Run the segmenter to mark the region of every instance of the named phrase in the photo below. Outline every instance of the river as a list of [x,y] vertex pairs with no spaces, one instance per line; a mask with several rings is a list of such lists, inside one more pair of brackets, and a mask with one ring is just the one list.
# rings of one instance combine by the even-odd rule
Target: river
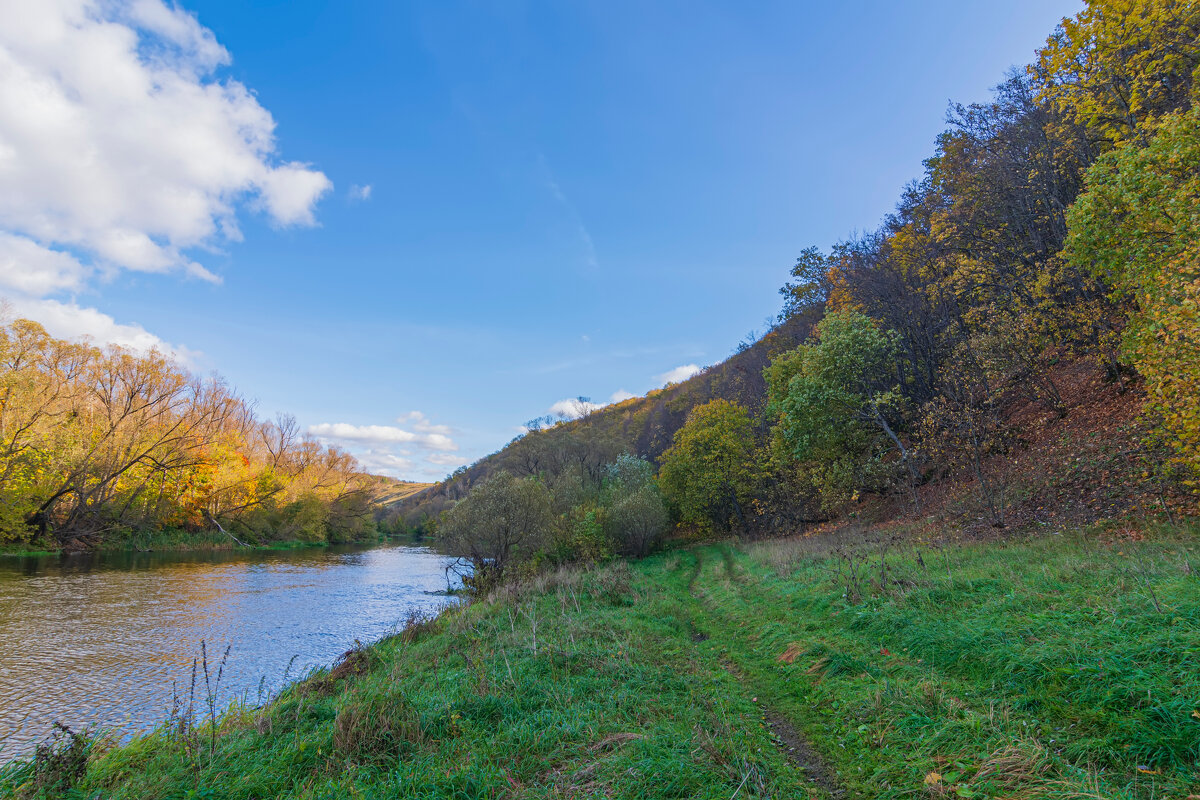
[[[389,545],[369,548],[335,547],[286,551],[113,553],[36,557],[0,557],[0,762],[29,753],[56,720],[77,729],[93,724],[125,734],[153,727],[169,714],[174,689],[187,698],[193,661],[206,643],[212,673],[228,647],[218,702],[244,697],[254,702],[316,666],[328,665],[358,640],[366,643],[386,635],[413,609],[432,610],[446,603],[448,557],[422,547]],[[204,695],[202,673],[196,699]]]

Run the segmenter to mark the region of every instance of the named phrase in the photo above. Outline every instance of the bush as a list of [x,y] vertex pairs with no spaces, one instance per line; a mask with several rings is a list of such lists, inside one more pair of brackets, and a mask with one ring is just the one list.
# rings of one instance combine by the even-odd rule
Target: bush
[[440,534],[449,549],[469,562],[473,572],[464,580],[469,590],[483,591],[495,585],[512,565],[529,559],[550,540],[554,524],[551,494],[542,482],[535,478],[519,479],[506,472],[498,472],[481,483],[445,514],[439,526]]

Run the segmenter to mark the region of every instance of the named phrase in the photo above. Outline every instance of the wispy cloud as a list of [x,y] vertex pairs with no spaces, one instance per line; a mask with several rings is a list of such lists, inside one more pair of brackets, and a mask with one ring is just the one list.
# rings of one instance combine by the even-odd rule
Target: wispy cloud
[[93,308],[82,307],[73,302],[62,302],[52,299],[32,299],[19,296],[0,301],[0,316],[32,319],[40,322],[51,335],[72,340],[87,339],[98,344],[113,344],[143,353],[155,350],[172,356],[188,367],[195,368],[202,357],[201,353],[178,344],[171,344],[136,324],[120,324],[112,317]]
[[360,202],[369,200],[372,194],[373,188],[371,184],[360,185],[356,184],[350,187],[347,197],[351,200]]
[[576,207],[567,196],[560,185],[544,154],[538,154],[538,164],[545,184],[554,198],[567,213],[576,231],[584,252],[584,258],[586,266],[593,269],[598,267],[598,257],[593,239]]

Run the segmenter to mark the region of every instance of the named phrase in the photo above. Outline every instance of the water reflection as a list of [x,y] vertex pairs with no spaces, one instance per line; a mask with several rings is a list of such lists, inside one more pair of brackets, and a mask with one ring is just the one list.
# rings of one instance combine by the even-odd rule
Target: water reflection
[[56,720],[75,727],[97,724],[129,731],[153,726],[164,718],[170,707],[173,681],[186,697],[193,662],[205,640],[211,660],[231,647],[222,685],[222,699],[277,690],[294,655],[291,676],[331,662],[356,640],[369,641],[386,634],[413,607],[434,608],[447,599],[432,593],[446,588],[447,557],[420,547],[389,546],[369,549],[341,548],[263,553],[125,553],[33,558],[0,558],[0,740],[5,742],[0,761],[29,751]]

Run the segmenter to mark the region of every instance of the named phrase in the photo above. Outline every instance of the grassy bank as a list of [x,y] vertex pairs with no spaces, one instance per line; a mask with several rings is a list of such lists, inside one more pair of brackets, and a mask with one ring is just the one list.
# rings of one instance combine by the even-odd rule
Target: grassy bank
[[32,797],[176,798],[825,797],[1184,798],[1200,792],[1200,554],[1188,536],[1163,534],[1145,539],[1116,531],[997,544],[918,547],[889,540],[843,545],[831,538],[700,548],[588,572],[550,575],[423,623],[349,657],[336,668],[293,686],[266,709],[233,709],[217,726],[177,724],[120,748],[81,744],[6,771],[0,791]]
[[[416,543],[409,536],[389,537],[384,534],[351,542],[338,542],[295,540],[278,540],[259,543],[251,542],[237,543],[227,535],[217,531],[188,531],[170,529],[161,531],[133,532],[102,542],[99,547],[87,552],[191,552],[214,551],[260,551],[289,550],[318,547],[327,547],[333,544],[373,545],[392,539],[402,543]],[[26,543],[0,546],[0,556],[36,556],[57,555],[66,551],[51,546]]]

